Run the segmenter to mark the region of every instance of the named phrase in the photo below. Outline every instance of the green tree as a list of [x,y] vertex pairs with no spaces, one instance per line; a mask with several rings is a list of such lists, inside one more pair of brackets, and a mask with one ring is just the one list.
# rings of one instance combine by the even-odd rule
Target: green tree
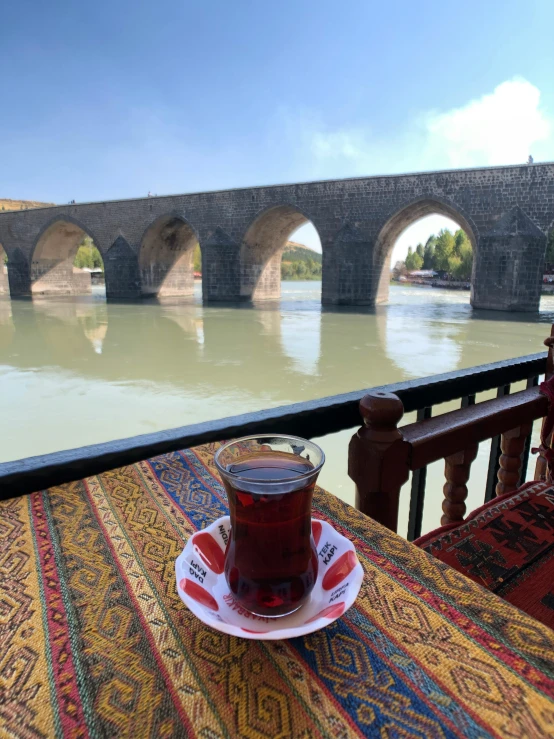
[[434,242],[429,243],[429,240],[424,247],[423,264],[423,269],[430,270],[434,269],[434,261],[435,247]]
[[104,269],[101,255],[90,237],[85,236],[80,243],[73,264],[77,267],[83,269],[83,268],[92,269],[97,268]]
[[424,246],[420,243],[419,243],[416,248],[416,252],[421,258],[423,264],[424,258]]
[[457,256],[461,256],[461,252],[464,246],[470,243],[469,239],[466,233],[462,229],[458,229],[454,235],[455,246],[454,244],[454,251]]
[[442,229],[439,233],[436,241],[434,257],[434,268],[435,270],[448,272],[450,268],[449,260],[454,254],[455,240],[453,234],[447,229]]
[[281,279],[286,280],[321,280],[322,270],[322,258],[320,254],[304,247],[289,242],[288,248],[284,251],[281,264]]
[[291,263],[287,262],[282,262],[281,267],[281,279],[285,280],[289,280],[293,278],[293,272]]
[[473,252],[471,244],[467,236],[465,240],[457,248],[457,254],[454,255],[450,268],[450,272],[456,279],[463,280],[468,280],[471,278],[473,263]]
[[407,256],[405,262],[407,271],[413,271],[421,269],[423,263],[423,259],[417,251],[413,253],[412,247],[409,247]]
[[91,250],[91,255],[93,268],[98,268],[103,270],[103,261],[99,251],[94,245]]
[[201,251],[198,242],[194,248],[193,257],[193,270],[196,272],[202,272],[202,264]]

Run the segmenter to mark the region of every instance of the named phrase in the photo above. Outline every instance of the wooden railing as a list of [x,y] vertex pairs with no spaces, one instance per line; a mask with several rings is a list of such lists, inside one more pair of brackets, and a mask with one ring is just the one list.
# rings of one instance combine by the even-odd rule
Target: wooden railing
[[[400,489],[412,472],[412,481],[408,530],[408,540],[420,537],[425,496],[426,468],[430,463],[445,459],[445,476],[442,524],[461,522],[466,514],[467,485],[471,466],[477,455],[479,443],[491,439],[487,480],[483,485],[485,503],[495,496],[516,490],[526,477],[534,421],[545,417],[549,409],[549,400],[537,387],[539,375],[532,375],[527,378],[525,390],[510,395],[511,383],[506,382],[498,388],[496,399],[475,404],[475,394],[463,397],[460,408],[433,418],[431,405],[418,410],[416,423],[398,427],[405,411],[399,395],[379,389],[368,392],[359,403],[364,425],[352,438],[349,449],[349,474],[356,484],[356,507],[393,530],[397,530]],[[551,336],[546,342],[549,347],[544,375],[551,377],[554,371],[554,325]],[[534,479],[543,479],[546,471],[544,457],[538,457]]]
[[[0,499],[10,498],[82,478],[156,456],[208,442],[267,432],[296,434],[308,438],[316,438],[360,426],[359,400],[368,393],[393,393],[401,402],[404,412],[417,412],[418,419],[430,417],[434,406],[451,401],[458,401],[463,408],[474,404],[476,394],[495,389],[500,396],[507,394],[511,385],[524,380],[529,387],[534,387],[547,368],[547,356],[545,352],[430,377],[305,402],[150,434],[0,464]],[[413,476],[409,539],[419,534],[425,489],[425,467],[420,467]],[[491,452],[490,470],[497,474],[500,440]],[[402,414],[401,406],[398,421]]]

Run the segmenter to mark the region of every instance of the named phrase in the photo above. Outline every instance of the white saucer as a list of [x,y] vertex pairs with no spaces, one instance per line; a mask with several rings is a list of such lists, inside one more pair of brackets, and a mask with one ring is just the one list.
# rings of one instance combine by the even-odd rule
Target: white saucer
[[300,609],[290,615],[277,618],[255,616],[237,604],[229,589],[223,571],[225,550],[230,528],[230,517],[226,516],[219,519],[203,530],[190,537],[183,551],[178,557],[175,564],[177,591],[181,599],[202,622],[224,633],[249,639],[274,640],[296,637],[321,629],[339,618],[355,602],[363,580],[363,570],[358,560],[353,544],[325,521],[312,519],[312,531],[318,554],[318,578],[309,599]]

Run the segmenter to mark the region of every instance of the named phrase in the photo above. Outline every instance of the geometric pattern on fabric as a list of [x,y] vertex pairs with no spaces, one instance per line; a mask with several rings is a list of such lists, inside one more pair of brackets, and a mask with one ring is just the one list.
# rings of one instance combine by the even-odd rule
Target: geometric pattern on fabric
[[215,474],[213,456],[218,444],[163,456],[83,480],[0,503],[0,737],[246,737],[250,739],[370,736],[381,737],[550,737],[554,732],[554,632],[320,488],[314,496],[314,515],[327,521],[353,542],[365,572],[357,603],[339,620],[307,636],[273,643],[243,640],[216,632],[196,619],[177,596],[173,563],[191,534],[227,512],[225,493]]
[[418,546],[523,610],[549,627],[554,629],[554,489],[549,482],[527,483],[518,490],[493,499],[475,511],[461,524],[452,524],[429,533],[414,542]]

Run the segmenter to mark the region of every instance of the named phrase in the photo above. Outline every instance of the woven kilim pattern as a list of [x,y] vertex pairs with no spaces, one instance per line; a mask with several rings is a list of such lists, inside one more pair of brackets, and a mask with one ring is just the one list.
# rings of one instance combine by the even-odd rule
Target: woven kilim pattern
[[246,641],[215,632],[198,621],[179,600],[175,589],[174,561],[190,534],[227,512],[224,492],[214,476],[213,455],[216,444],[169,455],[0,504],[0,737],[9,737],[227,737],[312,739],[327,737],[547,737],[554,735],[554,632],[327,493],[317,491],[314,511],[354,542],[366,573],[357,604],[335,623],[306,637],[280,642]]
[[469,515],[463,523],[445,526],[418,539],[414,543],[527,613],[550,628],[554,628],[554,488],[551,482],[529,482],[517,490],[490,501]]

